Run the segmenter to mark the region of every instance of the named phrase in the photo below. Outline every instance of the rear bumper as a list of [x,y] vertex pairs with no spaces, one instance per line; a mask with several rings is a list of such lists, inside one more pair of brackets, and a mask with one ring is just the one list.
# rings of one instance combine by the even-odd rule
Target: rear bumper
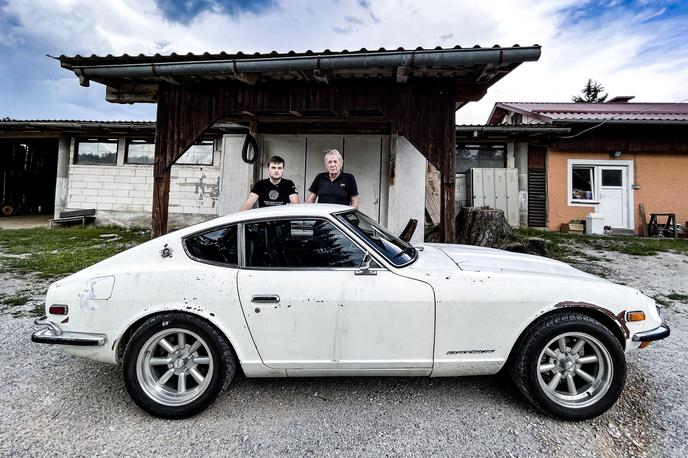
[[638,342],[643,342],[660,340],[665,338],[670,335],[670,330],[669,326],[663,323],[663,324],[656,328],[651,330],[637,333],[633,335],[632,340]]
[[50,321],[45,316],[35,320],[34,323],[37,325],[46,327],[32,334],[31,340],[36,343],[40,343],[60,345],[85,346],[104,346],[108,338],[103,334],[80,333],[72,332],[64,332],[54,323]]

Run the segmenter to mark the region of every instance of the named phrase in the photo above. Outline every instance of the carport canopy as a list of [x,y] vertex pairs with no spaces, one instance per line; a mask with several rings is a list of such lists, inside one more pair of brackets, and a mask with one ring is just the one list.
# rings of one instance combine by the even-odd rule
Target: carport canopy
[[140,55],[59,57],[62,67],[73,71],[84,87],[92,81],[106,85],[106,100],[115,103],[157,103],[152,224],[153,237],[166,234],[171,166],[205,130],[218,121],[227,121],[248,126],[253,133],[260,127],[261,132],[290,130],[316,132],[347,130],[351,133],[381,131],[402,135],[441,172],[441,225],[442,241],[454,242],[455,174],[455,111],[468,102],[480,100],[489,87],[524,62],[538,60],[541,48],[537,45],[525,47],[515,45],[511,47],[493,47],[414,49],[340,51],[269,53]]

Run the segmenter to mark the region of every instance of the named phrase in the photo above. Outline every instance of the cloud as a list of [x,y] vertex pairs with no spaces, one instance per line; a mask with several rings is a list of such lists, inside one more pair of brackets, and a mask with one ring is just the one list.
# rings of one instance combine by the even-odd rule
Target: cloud
[[345,21],[354,24],[359,25],[363,25],[364,23],[362,20],[356,17],[349,16],[345,16]]
[[172,22],[187,24],[194,20],[200,14],[206,12],[216,14],[225,14],[234,15],[240,12],[247,11],[259,12],[273,6],[275,0],[155,0],[156,4],[166,19]]
[[155,114],[151,105],[121,105],[105,103],[102,85],[81,89],[76,78],[44,55],[133,54],[227,52],[253,52],[323,50],[431,47],[513,45],[543,45],[541,61],[522,65],[490,89],[482,101],[470,104],[458,111],[459,122],[484,123],[495,101],[568,101],[590,77],[602,83],[611,95],[636,95],[637,101],[675,101],[687,98],[685,83],[688,79],[688,3],[676,1],[518,0],[509,1],[427,0],[240,0],[114,0],[103,2],[84,0],[53,0],[47,3],[24,0],[0,0],[0,104],[0,117],[11,112],[14,116],[81,117],[87,115],[111,120]]
[[344,28],[337,27],[333,26],[332,29],[335,33],[344,34],[350,34],[352,31],[352,26],[349,25],[348,27]]

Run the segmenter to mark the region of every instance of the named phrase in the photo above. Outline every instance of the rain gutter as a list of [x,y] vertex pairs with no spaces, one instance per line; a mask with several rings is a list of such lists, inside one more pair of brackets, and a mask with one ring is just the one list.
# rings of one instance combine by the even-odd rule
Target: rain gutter
[[80,79],[81,85],[88,85],[88,80],[106,80],[120,78],[158,78],[180,76],[212,76],[267,72],[354,69],[408,67],[443,69],[474,65],[487,65],[516,64],[540,59],[541,50],[540,46],[528,47],[496,48],[471,48],[436,50],[395,51],[389,52],[327,55],[272,57],[178,62],[160,62],[84,65],[71,65],[67,59],[61,59],[62,67],[72,70]]

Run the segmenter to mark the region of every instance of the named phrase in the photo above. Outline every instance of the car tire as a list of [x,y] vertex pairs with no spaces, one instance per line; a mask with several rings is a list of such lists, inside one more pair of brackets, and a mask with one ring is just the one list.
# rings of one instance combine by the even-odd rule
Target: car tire
[[543,319],[531,328],[523,338],[511,366],[512,380],[525,397],[546,413],[570,420],[580,420],[592,418],[603,413],[617,401],[624,387],[626,374],[625,354],[619,341],[608,328],[593,318],[580,313],[568,312],[551,315]]
[[145,321],[133,334],[125,350],[123,361],[123,371],[125,386],[132,399],[140,408],[154,416],[170,419],[186,418],[197,414],[206,409],[231,382],[236,372],[237,360],[231,345],[221,333],[208,322],[196,316],[173,312],[157,315]]

